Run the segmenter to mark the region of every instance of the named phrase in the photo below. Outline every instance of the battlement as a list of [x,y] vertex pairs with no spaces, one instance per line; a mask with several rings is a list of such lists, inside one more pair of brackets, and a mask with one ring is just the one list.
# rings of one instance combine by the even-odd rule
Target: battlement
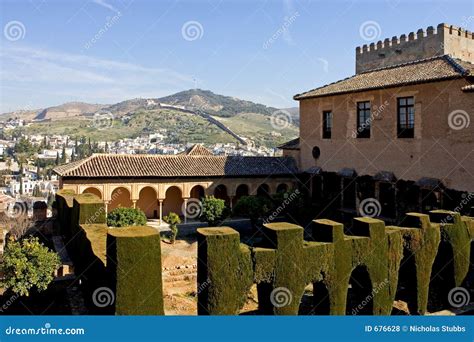
[[420,29],[415,33],[411,31],[408,35],[404,34],[383,40],[356,48],[356,74],[375,69],[443,55],[447,54],[468,62],[474,63],[474,33],[456,26],[440,23],[435,30],[433,26],[428,27],[426,30]]

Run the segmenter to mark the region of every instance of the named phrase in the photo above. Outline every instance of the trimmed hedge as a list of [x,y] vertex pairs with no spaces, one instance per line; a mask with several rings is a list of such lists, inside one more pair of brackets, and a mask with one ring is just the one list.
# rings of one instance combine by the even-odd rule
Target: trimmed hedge
[[111,281],[115,295],[115,314],[120,315],[164,315],[163,299],[161,253],[161,241],[159,233],[155,229],[145,226],[135,226],[121,229],[109,229],[107,236],[107,269],[111,277]]
[[71,228],[70,226],[71,222],[71,218],[73,203],[73,199],[75,194],[73,190],[63,189],[56,192],[55,199],[58,213],[59,229],[60,234],[66,236],[68,239],[71,235]]
[[[459,287],[465,280],[468,272],[471,242],[474,236],[474,221],[455,212],[433,211],[428,214],[408,213],[401,226],[385,226],[384,222],[373,218],[355,218],[350,234],[345,236],[343,224],[329,220],[314,220],[312,230],[313,241],[303,241],[303,228],[289,223],[273,223],[264,225],[263,233],[264,239],[260,245],[251,247],[239,243],[239,233],[228,227],[198,229],[198,288],[205,289],[198,294],[199,314],[237,314],[245,302],[247,293],[252,283],[257,283],[260,312],[264,314],[297,315],[305,286],[310,283],[327,288],[329,296],[329,314],[344,315],[347,309],[348,285],[354,270],[361,268],[367,272],[372,288],[367,301],[371,301],[372,313],[376,315],[389,315],[398,290],[401,263],[403,258],[413,260],[412,290],[415,294],[409,305],[412,313],[424,314],[427,310],[430,282],[434,262],[437,255],[440,241],[448,242],[457,253],[454,259],[454,284]],[[283,306],[279,299],[286,300]]]
[[253,275],[250,248],[240,243],[238,232],[228,227],[221,227],[217,228],[202,228],[198,229],[198,287],[198,315],[236,315],[246,300],[247,294],[253,281]]
[[[63,191],[57,196],[58,208],[58,219],[62,231],[66,231],[66,244],[69,253],[74,263],[76,275],[83,281],[86,304],[92,314],[102,313],[131,314],[163,314],[163,297],[161,279],[161,243],[159,235],[155,229],[146,226],[134,227],[126,227],[119,229],[108,229],[106,222],[105,207],[102,201],[96,196],[92,194],[86,194],[74,195],[69,192]],[[101,287],[107,287],[115,291],[114,296],[116,300],[114,305],[103,308],[94,305],[93,292]]]

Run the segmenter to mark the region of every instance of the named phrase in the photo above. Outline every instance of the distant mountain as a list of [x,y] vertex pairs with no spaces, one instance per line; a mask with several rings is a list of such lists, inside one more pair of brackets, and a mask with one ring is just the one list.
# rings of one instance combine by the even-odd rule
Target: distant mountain
[[188,107],[199,109],[209,114],[222,117],[231,117],[241,113],[254,113],[259,114],[270,115],[278,109],[249,101],[243,100],[233,97],[216,94],[208,90],[195,89],[191,89],[168,96],[157,99],[157,102]]
[[[75,137],[87,137],[97,140],[106,138],[110,141],[126,138],[132,138],[152,132],[162,132],[165,136],[164,141],[170,143],[215,143],[238,142],[274,147],[286,141],[298,136],[299,117],[297,108],[282,109],[290,114],[291,121],[280,126],[276,125],[271,115],[279,109],[232,97],[220,95],[207,90],[193,89],[160,98],[132,99],[110,105],[92,104],[80,102],[71,102],[39,110],[21,111],[2,114],[0,120],[5,121],[11,118],[19,118],[32,122],[25,129],[27,133],[36,134],[47,132],[51,134],[65,134]],[[114,118],[111,127],[98,131],[94,126],[93,114],[111,112]]]
[[294,124],[299,125],[299,107],[291,107],[289,108],[284,108],[281,110],[288,112],[290,115],[292,119]]
[[64,119],[68,118],[88,115],[92,115],[96,112],[104,107],[104,105],[96,104],[90,104],[82,102],[70,102],[58,106],[50,107],[40,111],[35,117],[34,120],[53,120]]

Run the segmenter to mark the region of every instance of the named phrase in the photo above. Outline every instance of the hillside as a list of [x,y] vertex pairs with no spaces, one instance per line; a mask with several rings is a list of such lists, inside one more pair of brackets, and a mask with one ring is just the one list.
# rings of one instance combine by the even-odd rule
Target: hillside
[[254,113],[258,114],[271,115],[277,108],[268,107],[264,105],[227,96],[216,94],[208,90],[194,89],[184,91],[165,97],[156,100],[160,102],[175,105],[179,105],[199,109],[208,113],[209,114],[222,117],[231,117],[241,113]]
[[[216,143],[237,142],[242,138],[255,144],[272,147],[298,136],[297,120],[291,114],[292,119],[288,126],[280,129],[273,127],[270,115],[278,109],[259,104],[231,97],[215,94],[210,91],[196,89],[182,92],[162,98],[148,99],[132,99],[109,105],[90,104],[79,102],[72,102],[40,110],[32,117],[31,111],[24,119],[29,120],[36,119],[27,128],[21,128],[28,133],[41,134],[45,132],[52,134],[65,134],[75,137],[87,136],[94,140],[105,140],[112,141],[123,138],[131,138],[157,131],[166,131],[166,137],[165,142],[176,143]],[[113,114],[113,124],[109,128],[98,131],[94,126],[93,116],[96,112]],[[164,104],[177,106],[188,109],[188,111],[169,107]],[[0,119],[7,119],[9,115],[1,115]]]
[[35,117],[34,120],[54,120],[65,119],[79,116],[92,115],[99,110],[105,105],[91,104],[80,102],[70,102],[58,106],[50,107],[40,111]]

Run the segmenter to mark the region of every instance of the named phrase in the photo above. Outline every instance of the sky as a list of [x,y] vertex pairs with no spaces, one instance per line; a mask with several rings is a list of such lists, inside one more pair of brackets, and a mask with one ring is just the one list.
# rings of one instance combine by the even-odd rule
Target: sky
[[0,0],[0,112],[37,109],[73,101],[110,104],[133,98],[154,98],[193,88],[207,89],[216,93],[240,98],[280,108],[297,106],[292,95],[353,75],[355,70],[355,47],[367,44],[445,22],[474,31],[474,1],[420,1],[416,0],[330,1],[291,0],[279,1],[139,0]]

